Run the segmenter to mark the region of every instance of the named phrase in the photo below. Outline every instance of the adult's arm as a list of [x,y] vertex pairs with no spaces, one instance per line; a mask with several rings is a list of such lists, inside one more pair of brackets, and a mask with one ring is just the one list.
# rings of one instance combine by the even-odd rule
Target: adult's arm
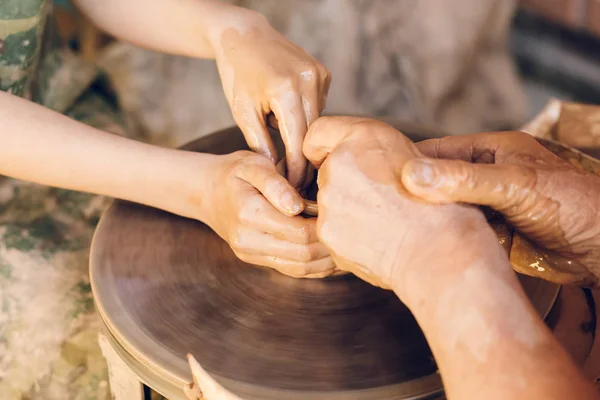
[[538,316],[524,293],[496,236],[479,210],[460,204],[432,205],[417,199],[407,191],[401,180],[403,168],[424,158],[418,148],[403,135],[388,125],[365,119],[334,117],[320,118],[310,129],[304,145],[305,156],[319,168],[319,217],[317,232],[322,242],[329,248],[338,268],[352,272],[373,284],[392,289],[414,314],[435,356],[449,399],[597,399],[598,395]]
[[[412,275],[410,291],[397,291],[413,313],[425,335],[434,355],[449,399],[562,399],[575,398],[584,400],[600,398],[590,381],[586,380],[571,358],[556,340],[530,304],[508,262],[506,256],[500,248],[489,248],[473,253],[472,244],[465,242],[463,248],[456,248],[453,254],[440,266],[438,274],[416,273]],[[402,282],[393,287],[406,287]]]

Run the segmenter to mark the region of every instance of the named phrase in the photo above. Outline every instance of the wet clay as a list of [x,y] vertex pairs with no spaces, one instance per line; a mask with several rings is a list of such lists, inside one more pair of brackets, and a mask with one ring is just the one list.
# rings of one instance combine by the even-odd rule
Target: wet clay
[[537,140],[522,132],[503,132],[453,137],[421,143],[419,147],[427,156],[437,159],[421,163],[431,170],[429,182],[419,181],[418,171],[421,165],[413,163],[402,176],[412,192],[426,200],[440,203],[459,202],[488,205],[499,211],[521,234],[515,234],[510,245],[510,259],[515,269],[522,273],[560,283],[570,283],[588,286],[596,284],[600,275],[600,238],[599,203],[600,181],[598,177],[600,162],[564,145],[542,139]]
[[[593,287],[598,285],[598,276],[590,272],[590,269],[575,257],[570,257],[562,255],[557,252],[543,248],[516,232],[515,232],[512,239],[512,244],[510,252],[510,261],[516,271],[530,276],[537,277],[561,284],[575,284],[586,287]],[[537,139],[543,146],[571,165],[589,174],[600,175],[600,161],[593,158],[577,150],[553,141],[542,139]],[[560,240],[555,246],[559,247],[568,254],[570,247],[563,231]]]
[[555,252],[540,247],[518,233],[514,233],[512,240],[512,245],[510,251],[510,261],[513,267],[518,272],[530,276],[537,277],[561,284],[575,284],[586,287],[592,287],[597,285],[598,279],[596,276],[590,274],[589,270],[581,263],[575,260],[564,257]]
[[[311,182],[306,185],[307,187],[299,191],[299,193],[302,197],[304,205],[304,209],[302,213],[305,217],[318,217],[317,192],[318,192],[317,177],[318,172],[315,171],[314,177]],[[287,169],[285,156],[276,166],[277,172],[282,176],[287,178]]]

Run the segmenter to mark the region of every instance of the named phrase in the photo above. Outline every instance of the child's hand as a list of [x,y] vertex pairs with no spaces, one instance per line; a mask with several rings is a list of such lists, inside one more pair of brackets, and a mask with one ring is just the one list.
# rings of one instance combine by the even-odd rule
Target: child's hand
[[216,156],[210,166],[210,180],[207,196],[203,196],[203,220],[220,236],[229,243],[236,255],[242,260],[249,263],[273,268],[284,274],[295,277],[323,277],[334,273],[334,265],[325,246],[318,241],[316,233],[316,219],[307,219],[298,215],[303,211],[303,201],[296,191],[276,170],[275,165],[266,157],[247,151],[239,151],[230,155]]
[[237,29],[224,30],[220,38],[220,46],[215,54],[225,93],[232,110],[235,121],[242,131],[251,149],[270,158],[275,164],[282,155],[278,155],[266,127],[266,116],[272,112],[277,119],[282,138],[285,144],[288,179],[294,188],[301,188],[307,174],[307,162],[302,152],[302,145],[308,128],[319,116],[325,105],[330,83],[330,73],[326,68],[303,50],[275,30],[262,18],[245,30]]

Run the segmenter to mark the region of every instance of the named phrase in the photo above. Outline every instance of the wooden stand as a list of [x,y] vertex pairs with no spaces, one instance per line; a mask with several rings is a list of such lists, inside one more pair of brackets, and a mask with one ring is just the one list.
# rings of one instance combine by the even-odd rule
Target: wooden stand
[[[590,317],[589,312],[597,312],[595,305],[600,301],[600,291],[596,290],[592,291],[594,306],[590,309],[590,304],[586,304],[586,297],[583,290],[573,287],[563,287],[557,306],[554,311],[562,314],[552,327],[557,338],[568,351],[577,363],[582,366],[585,373],[591,379],[600,382],[600,341],[593,340],[600,332],[600,324],[593,323],[593,328],[588,323]],[[109,377],[113,400],[153,400],[155,397],[144,396],[144,384],[152,388],[151,384],[145,383],[123,360],[115,350],[105,334],[101,333],[99,337],[99,343],[103,354],[107,361],[109,369]],[[181,399],[203,400],[195,388],[184,388],[181,395]],[[590,328],[594,329],[593,333],[589,331]],[[553,318],[552,313],[549,318]]]
[[145,400],[143,387],[144,385],[141,380],[124,362],[115,351],[110,343],[104,334],[100,332],[99,337],[99,343],[103,354],[107,361],[109,370],[109,378],[112,396],[113,400]]

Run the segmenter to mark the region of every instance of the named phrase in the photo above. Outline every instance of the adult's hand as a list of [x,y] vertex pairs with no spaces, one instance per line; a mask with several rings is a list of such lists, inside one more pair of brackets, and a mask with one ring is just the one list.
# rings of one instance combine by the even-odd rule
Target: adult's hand
[[527,237],[552,253],[548,258],[558,260],[551,266],[558,271],[554,278],[563,283],[595,284],[600,276],[600,177],[575,167],[546,149],[531,136],[521,132],[502,132],[450,137],[425,141],[418,144],[419,149],[426,155],[437,160],[427,159],[413,160],[403,168],[402,183],[414,195],[429,202],[439,204],[462,202],[488,206],[502,213],[513,226]]
[[599,399],[595,389],[581,374],[536,313],[524,294],[496,237],[478,209],[458,204],[436,205],[424,203],[407,192],[401,181],[402,171],[406,164],[424,158],[418,149],[404,136],[390,127],[374,121],[344,118],[322,118],[310,128],[303,148],[308,159],[321,168],[319,172],[319,213],[317,230],[320,238],[330,249],[338,267],[352,272],[380,286],[391,287],[411,310],[423,330],[437,362],[448,398],[458,399],[491,398],[496,399],[567,398],[576,392],[581,399]]
[[230,245],[238,258],[246,262],[273,268],[287,275],[295,277],[323,277],[334,273],[334,265],[325,246],[319,242],[316,233],[316,219],[309,219],[299,216],[304,207],[302,199],[286,179],[277,172],[274,164],[264,156],[248,151],[240,151],[228,155],[212,157],[206,166],[204,184],[198,192],[198,218],[206,223]]
[[482,249],[505,258],[497,239],[483,217],[482,213],[474,208],[456,204],[436,206],[416,201],[403,187],[400,181],[401,171],[406,162],[424,157],[410,140],[390,126],[373,120],[344,117],[324,117],[315,122],[309,130],[304,146],[304,154],[319,170],[318,182],[319,186],[318,199],[319,214],[317,229],[320,240],[329,248],[338,268],[351,272],[377,286],[399,290],[402,299],[405,283],[414,288],[420,286],[416,282],[429,281],[422,276],[431,277],[450,254],[457,259],[476,257]]

